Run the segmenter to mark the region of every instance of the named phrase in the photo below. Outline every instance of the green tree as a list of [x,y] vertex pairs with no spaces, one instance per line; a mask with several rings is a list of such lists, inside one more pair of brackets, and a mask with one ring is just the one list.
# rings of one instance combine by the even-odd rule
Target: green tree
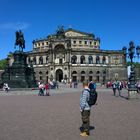
[[7,59],[3,59],[1,60],[0,61],[0,69],[5,69],[6,65],[8,64]]
[[[140,63],[138,62],[133,62],[133,65],[138,68],[140,68]],[[127,66],[130,66],[131,64],[132,63],[128,61],[127,64]]]

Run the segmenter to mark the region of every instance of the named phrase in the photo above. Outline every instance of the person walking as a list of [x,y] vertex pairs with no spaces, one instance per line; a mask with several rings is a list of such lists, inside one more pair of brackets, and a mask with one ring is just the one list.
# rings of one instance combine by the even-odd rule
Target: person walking
[[50,83],[46,82],[45,87],[46,92],[46,96],[50,96],[49,91],[49,84]]
[[122,88],[122,84],[119,80],[117,84],[117,88],[119,95],[120,96],[121,96]]
[[80,98],[80,107],[82,122],[82,129],[83,129],[80,135],[81,136],[85,137],[90,135],[89,129],[90,125],[90,109],[91,109],[88,103],[89,98],[90,96],[90,92],[89,94],[90,89],[88,87],[88,81],[87,81],[83,83],[84,90],[83,90],[81,95]]
[[112,90],[113,88],[114,97],[116,95],[116,91],[117,85],[116,87],[116,82],[114,81],[112,85]]
[[7,92],[8,92],[10,88],[9,89],[8,83],[4,83],[3,88],[4,91]]
[[44,85],[41,81],[39,85],[39,91],[38,96],[44,96]]

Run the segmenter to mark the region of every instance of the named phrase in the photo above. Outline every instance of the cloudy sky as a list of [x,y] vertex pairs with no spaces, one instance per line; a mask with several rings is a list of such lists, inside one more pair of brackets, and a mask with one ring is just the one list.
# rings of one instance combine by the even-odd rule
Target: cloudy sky
[[32,50],[32,41],[37,38],[43,38],[50,34],[55,33],[58,25],[62,25],[66,28],[71,27],[74,29],[90,33],[94,33],[96,37],[100,37],[101,41],[101,49],[108,50],[121,50],[123,46],[129,47],[129,43],[131,40],[134,41],[135,45],[140,45],[140,0],[0,0],[0,59],[6,58],[8,53],[15,51],[14,47],[15,39],[15,32],[20,29],[24,32],[24,37],[26,41],[26,49],[23,51],[28,51]]

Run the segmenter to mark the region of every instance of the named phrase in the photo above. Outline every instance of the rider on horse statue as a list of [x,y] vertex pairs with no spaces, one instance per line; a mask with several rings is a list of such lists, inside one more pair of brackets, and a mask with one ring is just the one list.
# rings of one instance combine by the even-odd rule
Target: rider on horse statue
[[16,36],[15,47],[16,49],[16,45],[19,45],[19,51],[23,51],[24,48],[25,50],[25,43],[24,36],[21,30],[17,31],[16,32]]

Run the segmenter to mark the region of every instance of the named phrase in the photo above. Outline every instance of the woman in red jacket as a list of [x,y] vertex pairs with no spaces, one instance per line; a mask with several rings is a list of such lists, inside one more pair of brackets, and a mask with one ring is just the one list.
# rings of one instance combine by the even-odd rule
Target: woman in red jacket
[[46,96],[50,96],[49,91],[49,83],[47,81],[45,86],[46,92]]

